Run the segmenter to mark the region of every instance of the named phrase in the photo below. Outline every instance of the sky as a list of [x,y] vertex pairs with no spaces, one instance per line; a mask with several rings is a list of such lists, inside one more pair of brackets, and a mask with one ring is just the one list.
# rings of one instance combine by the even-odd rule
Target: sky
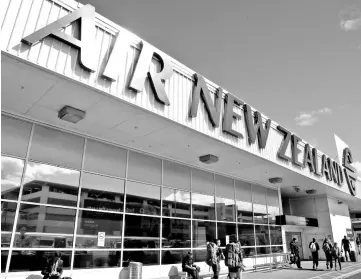
[[226,0],[80,0],[81,3],[93,5],[98,13],[132,32],[192,69],[240,98],[270,118],[296,134],[334,159],[337,154],[334,137],[335,133],[348,144],[352,151],[355,165],[361,173],[361,0],[301,0],[254,0],[250,1]]

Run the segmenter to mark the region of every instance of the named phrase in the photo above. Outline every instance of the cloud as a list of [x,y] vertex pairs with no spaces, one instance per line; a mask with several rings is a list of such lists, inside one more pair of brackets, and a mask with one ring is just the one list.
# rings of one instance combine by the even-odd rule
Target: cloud
[[321,115],[330,114],[332,113],[332,109],[328,108],[327,106],[316,111],[306,112],[301,112],[299,116],[295,118],[296,122],[297,125],[302,126],[311,126],[315,124],[319,119],[320,114]]
[[345,30],[346,31],[359,30],[357,29],[361,28],[361,17],[356,19],[351,20],[341,21],[340,24],[341,29]]
[[357,30],[361,28],[361,13],[360,8],[354,5],[348,7],[340,12],[339,16],[341,29],[345,31],[352,31]]

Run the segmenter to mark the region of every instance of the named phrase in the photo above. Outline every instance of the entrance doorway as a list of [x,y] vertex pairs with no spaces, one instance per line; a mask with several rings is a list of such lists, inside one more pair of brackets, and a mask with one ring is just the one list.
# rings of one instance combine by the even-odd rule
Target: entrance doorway
[[296,243],[299,248],[300,254],[300,259],[303,260],[304,260],[304,257],[302,245],[302,241],[301,232],[286,232],[286,235],[287,251],[291,252],[290,251],[290,243],[294,237],[295,239],[296,237]]

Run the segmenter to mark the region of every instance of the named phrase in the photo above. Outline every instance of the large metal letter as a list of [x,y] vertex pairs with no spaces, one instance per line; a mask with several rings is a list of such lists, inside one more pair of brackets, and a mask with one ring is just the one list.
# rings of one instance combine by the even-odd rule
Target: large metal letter
[[[233,119],[241,119],[241,115],[235,113],[233,109],[235,104],[239,106],[243,105],[243,102],[230,93],[229,92],[226,96],[226,102],[224,115],[222,129],[223,127],[223,132],[225,132],[229,134],[239,138],[243,138],[243,136],[240,132],[236,131],[232,128]],[[220,95],[219,92],[218,95]]]
[[277,153],[277,156],[282,159],[287,161],[291,161],[291,157],[287,156],[286,153],[289,143],[291,139],[291,134],[288,130],[283,127],[279,125],[278,124],[277,129],[284,135],[284,139]]
[[[79,61],[81,65],[89,71],[94,72],[96,68],[96,60],[94,54],[93,48],[95,36],[95,8],[88,4],[81,8],[46,26],[33,33],[22,39],[22,43],[23,42],[31,46],[47,36],[52,35],[58,39],[68,43],[71,45],[80,49]],[[79,19],[81,19],[80,28],[80,40],[79,40],[60,31],[60,29]]]
[[293,134],[291,138],[292,156],[292,163],[297,166],[302,167],[302,163],[298,160],[298,154],[302,152],[301,151],[298,147],[298,143],[302,140],[299,137],[294,134]]
[[[329,166],[331,180],[335,181],[334,182],[338,184],[338,164],[335,162],[330,159],[332,158],[327,158]],[[334,164],[336,163],[337,165]]]
[[[134,90],[139,92],[143,90],[147,74],[156,99],[159,103],[169,106],[170,104],[169,100],[165,91],[164,85],[163,83],[172,76],[173,72],[173,68],[170,62],[166,57],[162,57],[160,53],[158,53],[156,49],[151,46],[143,41],[142,44],[142,49],[137,62],[129,87]],[[153,56],[157,58],[160,62],[162,68],[160,72],[156,73],[151,73],[149,70]]]
[[357,177],[355,172],[356,172],[355,168],[352,166],[351,165],[353,162],[351,151],[349,148],[345,148],[343,152],[343,160],[342,160],[344,168],[344,172],[346,180],[347,183],[351,194],[354,196],[356,195],[356,183]]
[[320,170],[318,162],[318,152],[316,148],[312,148],[313,159],[314,161],[315,173],[317,176],[321,176],[323,174],[320,171]]
[[223,92],[223,90],[218,90],[217,96],[215,96],[215,100],[214,105],[210,93],[204,78],[196,73],[194,76],[195,78],[195,86],[192,95],[192,102],[190,110],[190,117],[196,117],[198,109],[200,97],[201,96],[203,101],[210,120],[214,127],[219,127],[220,118],[221,106],[222,95],[219,94]]
[[310,172],[315,172],[315,168],[314,163],[313,154],[309,144],[306,144],[304,150],[304,157],[303,166],[305,169],[306,165],[308,165]]
[[268,119],[265,124],[265,127],[263,127],[262,120],[262,115],[257,110],[255,113],[254,117],[252,117],[252,112],[251,107],[247,104],[244,105],[245,120],[248,134],[248,138],[249,144],[253,144],[255,141],[257,136],[259,145],[260,148],[265,148],[267,141],[271,124],[271,119]]
[[326,156],[327,155],[322,155],[322,163],[321,174],[327,178],[325,179],[332,181],[332,179],[329,167],[328,160]]

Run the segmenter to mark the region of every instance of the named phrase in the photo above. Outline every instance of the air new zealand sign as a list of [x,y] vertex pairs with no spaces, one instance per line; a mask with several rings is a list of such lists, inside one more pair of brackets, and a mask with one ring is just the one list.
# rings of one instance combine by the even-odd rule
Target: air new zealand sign
[[[31,46],[48,36],[52,36],[79,49],[79,61],[82,67],[91,72],[95,72],[96,66],[96,58],[93,50],[95,34],[95,8],[90,5],[86,5],[81,8],[52,23],[22,39],[23,42]],[[343,167],[323,154],[321,166],[318,162],[317,150],[306,144],[304,148],[304,156],[303,161],[298,161],[298,154],[302,151],[297,147],[301,139],[279,125],[277,130],[285,136],[278,152],[278,158],[291,162],[296,166],[303,168],[308,167],[311,172],[318,176],[325,176],[327,180],[332,181],[340,186],[346,181],[352,195],[356,195],[356,171],[350,164],[353,162],[351,152],[348,148],[344,150]],[[147,43],[142,42],[140,54],[130,80],[128,87],[137,92],[142,92],[146,79],[148,78],[156,100],[163,105],[169,106],[170,102],[165,91],[164,82],[173,75],[173,66],[166,56]],[[264,149],[266,145],[272,120],[268,119],[263,125],[261,113],[257,111],[253,114],[250,106],[228,92],[225,97],[222,131],[243,140],[243,135],[232,128],[233,119],[240,120],[244,117],[248,140],[249,144],[254,144],[257,140],[259,148]],[[189,117],[196,118],[200,100],[204,103],[208,116],[214,128],[220,127],[221,113],[222,98],[224,93],[222,88],[218,88],[214,102],[204,78],[198,74],[194,75],[195,80]],[[131,42],[119,35],[118,35],[102,75],[112,81],[116,80],[123,66],[118,63]],[[77,39],[64,33],[60,30],[75,21],[80,21],[80,38]],[[150,72],[149,67],[154,56],[160,61],[161,67],[160,72]],[[240,115],[233,110],[234,105],[243,106],[244,115]],[[292,152],[290,157],[285,154],[290,144]]]

